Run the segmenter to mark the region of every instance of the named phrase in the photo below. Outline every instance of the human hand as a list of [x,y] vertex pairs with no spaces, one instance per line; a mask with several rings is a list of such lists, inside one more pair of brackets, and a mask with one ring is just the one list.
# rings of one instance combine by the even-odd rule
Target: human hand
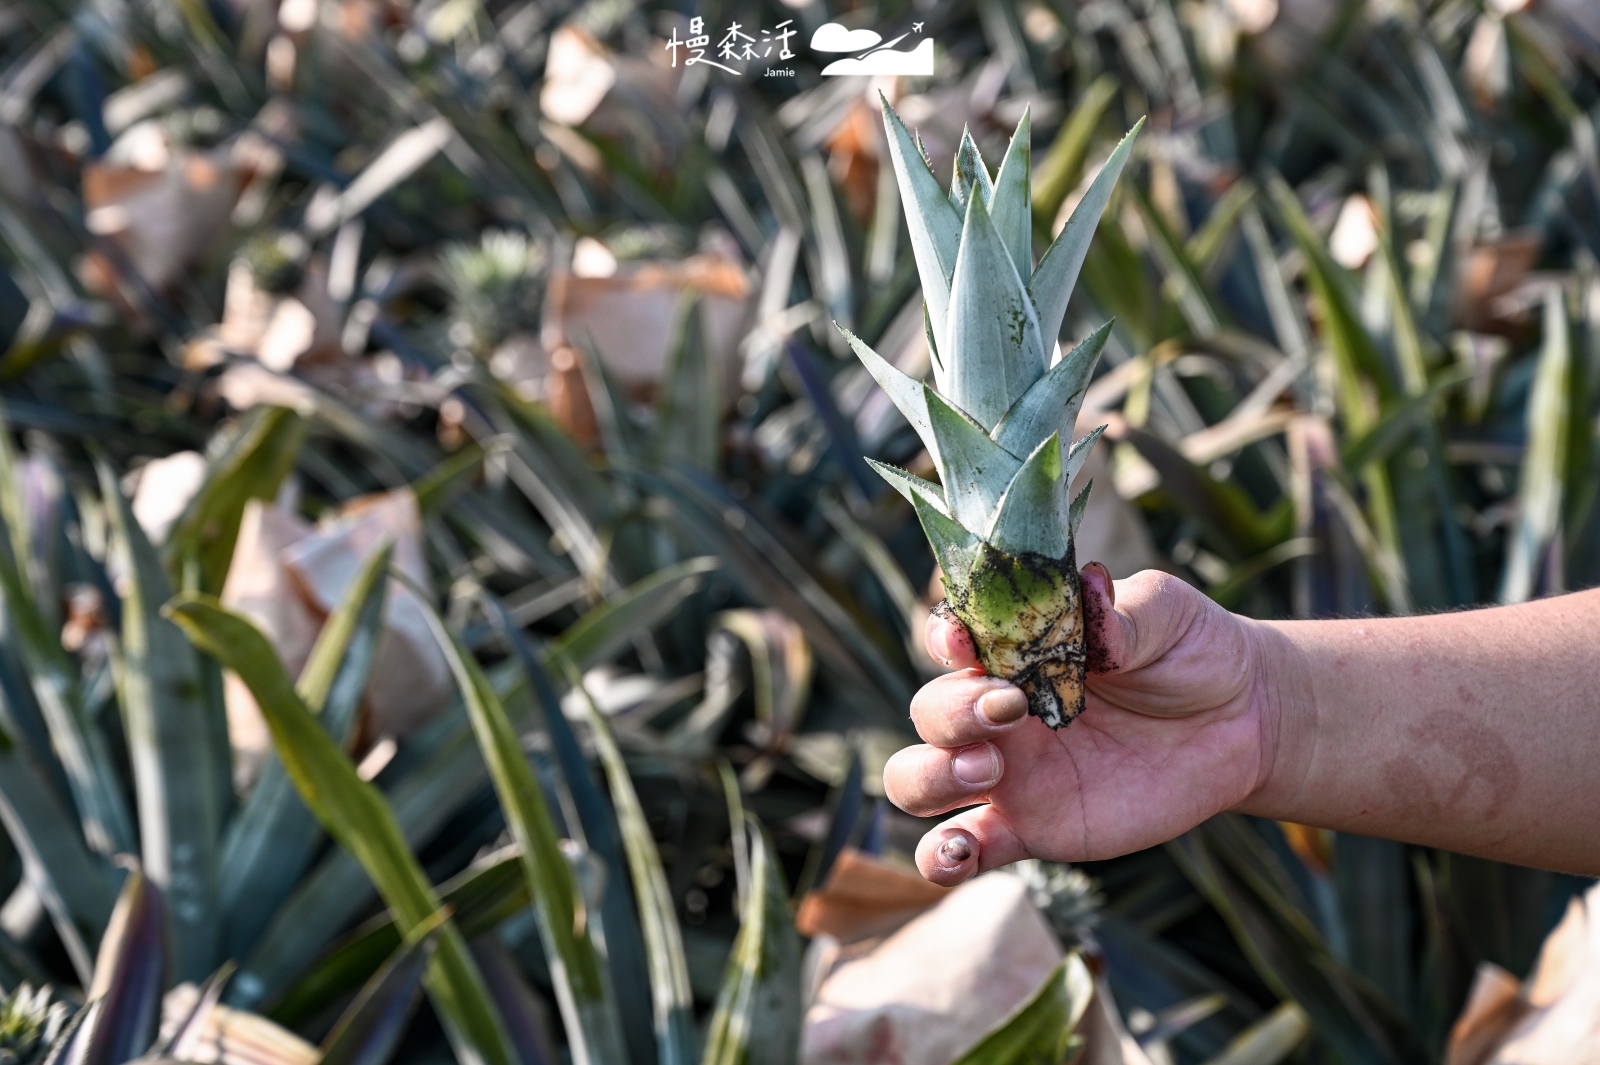
[[917,850],[917,864],[928,880],[951,886],[983,871],[1029,857],[1072,862],[1113,857],[1169,840],[1216,813],[1240,805],[1264,782],[1274,730],[1261,669],[1268,652],[1258,625],[1230,613],[1176,577],[1150,570],[1114,584],[1103,566],[1092,562],[1081,570],[1090,664],[1086,712],[1057,732],[1027,714],[1027,698],[1016,686],[979,670],[970,636],[954,618],[931,617],[926,635],[929,653],[957,670],[922,687],[911,703],[913,722],[926,743],[899,751],[884,768],[888,797],[908,813],[926,817],[972,806],[926,834]]

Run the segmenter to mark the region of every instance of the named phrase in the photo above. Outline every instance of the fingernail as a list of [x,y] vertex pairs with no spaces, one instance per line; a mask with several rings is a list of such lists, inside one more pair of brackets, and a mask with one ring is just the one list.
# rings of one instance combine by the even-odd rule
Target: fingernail
[[959,781],[970,786],[986,785],[991,783],[999,776],[999,764],[997,752],[992,744],[982,743],[965,748],[956,754],[952,761],[952,771]]
[[954,649],[950,646],[952,631],[950,627],[936,625],[931,629],[929,637],[930,651],[936,659],[946,666],[952,665],[954,660]]
[[1020,689],[1010,684],[1004,684],[984,693],[976,700],[975,709],[979,717],[989,724],[997,726],[1014,722],[1026,714],[1029,706],[1027,697]]
[[949,838],[942,843],[939,849],[939,856],[947,865],[958,866],[972,857],[973,851],[971,844],[964,835],[957,835]]
[[1081,571],[1081,577],[1085,579],[1093,579],[1103,589],[1106,599],[1114,606],[1115,600],[1115,589],[1114,582],[1108,570],[1101,562],[1091,561],[1084,566]]

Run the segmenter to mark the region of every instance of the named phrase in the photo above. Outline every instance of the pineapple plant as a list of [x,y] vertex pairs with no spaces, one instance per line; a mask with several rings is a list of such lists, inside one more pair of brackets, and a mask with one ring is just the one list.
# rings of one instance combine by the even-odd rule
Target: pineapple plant
[[948,192],[941,188],[922,145],[884,99],[883,116],[921,284],[934,381],[932,386],[907,376],[846,330],[842,330],[852,349],[918,433],[939,474],[939,485],[884,463],[871,463],[913,506],[943,572],[948,606],[970,631],[985,670],[1015,682],[1028,696],[1030,712],[1058,730],[1083,710],[1086,663],[1083,609],[1074,545],[1090,486],[1071,495],[1070,486],[1104,427],[1072,443],[1072,429],[1110,326],[1103,326],[1051,364],[1067,305],[1101,214],[1131,149],[1138,125],[1119,143],[1038,265],[1033,265],[1029,115],[1022,115],[997,173],[992,177],[969,132],[964,130]]

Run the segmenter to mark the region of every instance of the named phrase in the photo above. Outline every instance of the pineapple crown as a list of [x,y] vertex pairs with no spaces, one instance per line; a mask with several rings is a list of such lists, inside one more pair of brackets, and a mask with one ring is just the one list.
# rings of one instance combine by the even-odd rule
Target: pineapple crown
[[923,292],[934,387],[905,375],[847,330],[841,330],[861,361],[922,438],[940,476],[938,485],[881,462],[872,466],[914,506],[947,575],[966,572],[983,542],[1009,554],[1035,553],[1059,560],[1069,553],[1089,488],[1069,501],[1068,487],[1104,427],[1067,447],[1089,379],[1111,326],[1103,326],[1052,365],[1051,359],[1071,294],[1098,223],[1143,120],[1121,140],[1036,268],[1031,261],[1032,218],[1029,115],[1024,113],[993,179],[971,136],[964,130],[948,194],[942,189],[921,146],[884,99],[884,120]]

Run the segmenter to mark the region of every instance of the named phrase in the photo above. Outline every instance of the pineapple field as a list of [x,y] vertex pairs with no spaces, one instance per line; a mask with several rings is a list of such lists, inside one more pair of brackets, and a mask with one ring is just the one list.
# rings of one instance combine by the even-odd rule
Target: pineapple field
[[1600,584],[1600,14],[1581,0],[922,0],[875,4],[807,0],[0,0],[0,1063],[481,1064],[1466,1065],[1510,1061],[1500,1042],[1515,1022],[1538,1061],[1581,1061],[1593,1047],[1535,1023],[1594,981],[1581,878],[1240,814],[1221,814],[1162,847],[1070,867],[1030,860],[948,891],[921,880],[909,859],[928,822],[887,802],[883,764],[912,742],[911,694],[943,670],[922,646],[929,611],[949,608],[1052,728],[1083,712],[1086,656],[1078,568],[1170,571],[1230,610],[1261,619],[1405,614],[1523,601]]

